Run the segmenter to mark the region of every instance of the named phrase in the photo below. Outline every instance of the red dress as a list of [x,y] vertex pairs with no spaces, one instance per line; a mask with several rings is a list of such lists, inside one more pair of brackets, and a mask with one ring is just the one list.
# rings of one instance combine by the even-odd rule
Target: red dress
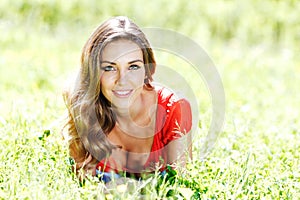
[[[181,137],[185,134],[189,133],[191,129],[192,123],[192,118],[191,109],[190,105],[188,101],[184,99],[178,99],[174,93],[167,89],[162,87],[156,88],[157,94],[157,100],[158,104],[157,108],[155,134],[153,138],[153,142],[150,154],[144,166],[144,170],[150,170],[154,171],[156,165],[159,163],[163,170],[166,165],[167,157],[167,152],[164,147],[170,142]],[[96,169],[104,172],[108,172],[113,171],[117,173],[119,172],[114,169],[110,168],[109,163],[105,163],[105,159],[98,163]],[[125,168],[122,170],[127,171]]]

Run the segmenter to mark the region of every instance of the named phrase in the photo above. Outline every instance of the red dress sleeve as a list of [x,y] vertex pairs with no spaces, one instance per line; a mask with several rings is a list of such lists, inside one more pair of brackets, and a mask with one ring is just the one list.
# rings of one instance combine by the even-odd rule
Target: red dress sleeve
[[166,146],[169,142],[179,138],[186,134],[191,130],[192,122],[191,108],[189,103],[186,99],[181,99],[170,104],[174,104],[170,106],[168,106],[166,111],[168,116],[167,115],[166,121],[163,128],[163,142]]
[[182,99],[177,98],[174,93],[164,87],[158,91],[158,100],[156,122],[156,131],[154,136],[153,141],[151,152],[147,161],[145,164],[145,168],[152,168],[157,163],[161,164],[163,170],[166,165],[167,157],[167,152],[165,147],[172,141],[177,139],[190,132],[192,125],[192,115],[191,108],[189,103],[186,99],[180,98]]

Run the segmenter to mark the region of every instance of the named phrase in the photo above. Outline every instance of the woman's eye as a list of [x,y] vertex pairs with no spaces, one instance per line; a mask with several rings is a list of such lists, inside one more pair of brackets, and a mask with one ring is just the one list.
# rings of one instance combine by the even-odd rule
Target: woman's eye
[[137,70],[141,68],[140,66],[136,65],[130,65],[129,68],[129,70]]
[[112,66],[105,66],[100,68],[102,69],[100,70],[109,71],[115,71],[115,68]]

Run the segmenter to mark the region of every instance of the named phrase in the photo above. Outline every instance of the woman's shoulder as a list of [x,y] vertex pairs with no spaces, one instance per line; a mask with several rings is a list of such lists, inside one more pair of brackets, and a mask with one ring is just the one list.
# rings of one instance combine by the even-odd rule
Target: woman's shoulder
[[188,103],[188,101],[183,97],[171,89],[167,87],[159,85],[154,85],[155,90],[157,94],[158,104],[165,105],[163,104],[167,104],[167,106],[171,106],[176,103],[179,102],[184,102]]
[[192,116],[191,107],[189,102],[184,96],[179,94],[171,89],[166,87],[159,86],[154,88],[157,92],[158,98],[158,104],[159,106],[157,112],[157,130],[160,130],[158,135],[160,139],[164,145],[168,144],[171,141],[180,137],[184,134],[188,133],[191,129],[192,121]]

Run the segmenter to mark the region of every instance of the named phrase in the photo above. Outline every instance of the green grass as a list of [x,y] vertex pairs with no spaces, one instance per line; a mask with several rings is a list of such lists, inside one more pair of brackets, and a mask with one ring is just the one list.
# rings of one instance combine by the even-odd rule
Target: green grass
[[[300,199],[300,189],[300,112],[299,102],[300,68],[299,48],[300,40],[300,3],[296,1],[214,1],[210,3],[191,3],[186,5],[185,1],[177,1],[171,4],[167,1],[155,1],[144,7],[138,2],[116,6],[117,1],[107,3],[89,0],[84,3],[77,1],[67,1],[63,4],[58,1],[2,1],[0,9],[0,143],[0,199],[135,199],[142,194],[147,199],[162,199],[170,195],[174,198],[191,197],[205,199]],[[109,16],[118,14],[130,16],[141,26],[157,26],[173,29],[189,36],[203,46],[216,65],[223,81],[226,98],[226,119],[223,129],[213,150],[205,160],[199,160],[202,139],[209,127],[211,116],[210,96],[204,83],[191,82],[197,92],[197,97],[200,102],[200,133],[194,140],[193,161],[189,163],[183,175],[174,174],[167,180],[162,180],[155,174],[140,185],[132,181],[128,181],[105,192],[104,185],[95,179],[87,180],[82,187],[70,171],[66,146],[60,135],[60,131],[66,111],[61,95],[62,88],[67,78],[78,68],[81,48],[96,25]],[[181,61],[157,52],[158,62],[180,68]],[[186,71],[184,76],[191,80],[192,74]],[[151,10],[161,8],[161,16]],[[51,135],[42,137],[45,130],[49,130]]]

